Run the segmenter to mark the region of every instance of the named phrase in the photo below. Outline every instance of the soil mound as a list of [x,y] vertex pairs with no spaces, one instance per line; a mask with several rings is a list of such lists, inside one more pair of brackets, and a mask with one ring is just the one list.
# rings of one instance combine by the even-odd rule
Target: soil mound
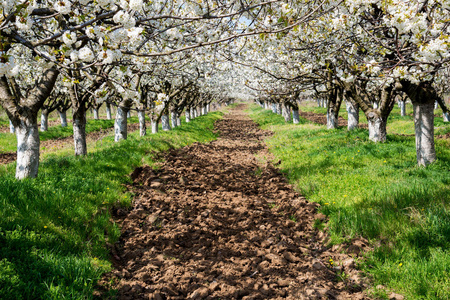
[[[317,204],[311,203],[294,191],[279,171],[266,160],[270,157],[262,140],[271,133],[262,130],[244,114],[240,106],[215,124],[222,138],[207,144],[195,144],[167,153],[163,164],[157,171],[147,167],[137,168],[131,175],[133,182],[132,190],[136,193],[134,206],[128,211],[117,209],[115,215],[122,228],[122,235],[119,242],[110,246],[116,270],[106,274],[99,284],[96,296],[107,299],[108,290],[117,289],[117,299],[364,299],[361,280],[358,276],[353,258],[326,248],[321,240],[322,233],[312,228],[316,219],[324,220],[325,216],[316,214]],[[337,273],[346,275],[339,280]]]

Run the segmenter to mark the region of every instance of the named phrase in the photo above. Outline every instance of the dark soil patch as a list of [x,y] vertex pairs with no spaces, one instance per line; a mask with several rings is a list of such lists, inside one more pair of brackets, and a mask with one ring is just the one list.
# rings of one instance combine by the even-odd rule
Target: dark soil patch
[[[338,247],[331,249],[324,246],[324,234],[313,228],[315,220],[325,220],[325,216],[316,213],[318,204],[308,202],[305,198],[296,193],[279,171],[266,160],[270,156],[263,141],[270,133],[262,130],[243,113],[241,106],[215,124],[222,137],[208,144],[197,144],[171,151],[165,155],[165,161],[157,171],[147,167],[137,168],[131,175],[134,184],[129,187],[136,195],[133,207],[129,210],[117,209],[113,212],[122,229],[120,241],[114,245],[110,245],[115,269],[102,278],[95,294],[100,298],[108,298],[113,289],[117,291],[117,299],[365,299],[362,289],[364,285],[355,268],[355,260],[346,254],[342,254]],[[367,244],[358,240],[350,248],[359,254]],[[338,272],[345,272],[345,276],[337,277]]]
[[[40,142],[40,152],[49,152],[59,150],[74,144],[73,136],[63,138],[59,139],[53,139]],[[88,133],[86,138],[88,142],[95,142],[102,139],[107,135],[114,131],[114,128],[109,128],[107,129],[101,129],[98,131]],[[13,162],[16,160],[16,152],[6,152],[4,153],[0,153],[0,164],[5,164]],[[128,132],[132,132],[139,129],[139,124],[137,123],[127,124]]]

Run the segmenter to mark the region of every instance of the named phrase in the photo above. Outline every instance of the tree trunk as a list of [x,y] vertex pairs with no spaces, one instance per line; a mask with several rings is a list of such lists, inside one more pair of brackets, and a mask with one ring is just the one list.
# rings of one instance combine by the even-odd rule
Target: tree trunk
[[131,111],[129,110],[126,115],[127,118],[131,118]]
[[445,112],[444,114],[443,112],[443,122],[450,122],[450,114],[449,112]]
[[385,142],[387,133],[386,130],[386,120],[383,120],[383,118],[374,112],[372,111],[370,112],[369,112],[367,117],[368,121],[369,135],[369,139],[374,142]]
[[190,116],[189,109],[186,109],[185,114],[186,123],[189,123],[190,121]]
[[99,112],[98,108],[94,108],[93,111],[95,121],[96,120],[100,119],[99,118]]
[[10,133],[15,133],[15,128],[12,122],[11,121],[10,119],[9,121]]
[[376,109],[379,107],[378,102],[374,101],[371,103],[373,104],[373,108]]
[[435,101],[434,106],[434,110],[437,110],[439,106],[438,101]]
[[171,122],[171,126],[172,128],[176,128],[177,126],[177,113],[174,111],[173,110],[170,114]]
[[203,105],[203,113],[202,111],[203,115],[206,115],[208,113],[206,104],[204,107]]
[[42,109],[41,112],[41,124],[40,131],[43,132],[48,131],[48,110],[46,109]]
[[327,115],[326,113],[327,119],[327,129],[336,129],[338,127],[338,123],[336,118],[335,115],[334,111],[327,110]]
[[83,156],[87,154],[86,133],[85,129],[86,125],[86,110],[84,104],[78,104],[78,109],[74,102],[73,107],[73,132],[75,152],[75,156]]
[[297,109],[293,109],[293,122],[294,124],[298,124],[300,123],[299,114],[299,110]]
[[15,177],[20,180],[29,177],[33,178],[37,177],[39,164],[39,148],[40,144],[39,133],[37,124],[37,120],[28,119],[24,121],[22,119],[19,125],[16,129],[17,143],[17,158],[16,173]]
[[169,119],[169,116],[167,115],[162,115],[161,118],[162,125],[162,129],[165,131],[167,131],[171,130]]
[[277,114],[282,114],[282,107],[281,103],[278,103],[276,107],[276,110]]
[[61,124],[61,127],[66,127],[68,126],[67,121],[67,115],[66,111],[59,111],[60,120]]
[[206,107],[206,114],[210,112],[210,104],[207,104]]
[[357,129],[359,124],[359,106],[356,104],[354,104],[350,101],[346,101],[346,108],[348,116],[348,128],[349,132],[351,130]]
[[118,106],[114,125],[115,135],[115,142],[117,142],[121,140],[122,139],[127,139],[127,115],[129,111],[127,107]]
[[191,120],[195,119],[195,115],[194,108],[191,107],[189,110],[190,112],[190,118]]
[[290,122],[291,120],[291,116],[290,107],[288,106],[284,103],[282,105],[282,114],[285,120],[285,122]]
[[177,114],[176,121],[177,125],[178,126],[176,127],[181,126],[181,119],[179,115]]
[[406,116],[406,105],[405,101],[399,101],[400,111],[401,109],[401,115],[402,117]]
[[152,119],[151,122],[152,135],[153,134],[159,133],[158,132],[158,123],[157,121]]
[[436,155],[434,141],[434,103],[431,101],[423,103],[413,102],[414,117],[415,129],[416,151],[417,155],[417,162],[419,166],[426,166],[430,164],[436,160]]
[[140,135],[141,137],[146,135],[146,131],[145,114],[145,110],[140,110],[138,111],[138,115],[140,130]]
[[277,107],[276,103],[272,103],[272,112],[276,114],[277,112]]
[[106,109],[107,119],[110,120],[112,119],[111,111],[111,107],[109,103],[107,101],[106,105]]

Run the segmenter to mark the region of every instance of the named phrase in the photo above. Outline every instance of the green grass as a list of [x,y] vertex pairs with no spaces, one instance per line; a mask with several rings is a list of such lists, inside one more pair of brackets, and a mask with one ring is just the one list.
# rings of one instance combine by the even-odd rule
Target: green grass
[[[375,250],[368,253],[361,267],[373,280],[374,286],[381,284],[391,290],[405,295],[409,299],[450,299],[450,142],[443,140],[436,140],[437,161],[426,168],[416,166],[415,141],[413,137],[388,134],[388,142],[376,144],[368,140],[368,131],[362,129],[350,132],[343,128],[335,130],[327,130],[325,126],[316,125],[304,120],[299,125],[285,124],[282,117],[255,106],[251,107],[251,117],[264,128],[274,131],[275,135],[265,141],[277,160],[281,159],[280,168],[305,197],[321,204],[320,211],[329,217],[326,227],[330,234],[332,243],[341,243],[360,236],[368,238]],[[403,130],[403,117],[396,116],[394,111],[391,132]],[[436,118],[436,126],[441,126],[443,130],[448,130],[450,126]],[[374,296],[384,298],[383,293],[373,291]]]
[[[70,122],[67,127],[55,126],[48,127],[48,131],[43,132],[39,132],[40,140],[43,141],[54,139],[59,139],[69,137],[73,135],[73,126]],[[17,142],[15,134],[7,133],[0,133],[0,152],[12,152],[16,151],[17,147]],[[110,128],[114,126],[114,120],[107,120],[99,119],[101,120],[88,119],[86,126],[86,133],[89,133],[101,130]],[[138,117],[132,117],[128,119],[128,124],[134,123],[138,123]]]
[[215,112],[195,119],[189,123],[170,131],[140,138],[137,132],[131,133],[127,140],[115,143],[112,136],[105,137],[102,141],[89,146],[91,153],[83,158],[76,158],[68,154],[68,150],[46,154],[40,165],[38,179],[18,181],[14,179],[15,163],[0,169],[0,299],[91,299],[94,287],[101,274],[111,269],[109,255],[105,246],[105,242],[114,243],[119,237],[119,228],[111,220],[110,209],[114,206],[126,206],[130,204],[132,195],[125,192],[123,184],[129,182],[129,175],[135,167],[144,164],[152,165],[154,160],[152,155],[170,148],[178,148],[194,142],[206,142],[216,138],[212,131],[214,121],[221,117],[221,113]]

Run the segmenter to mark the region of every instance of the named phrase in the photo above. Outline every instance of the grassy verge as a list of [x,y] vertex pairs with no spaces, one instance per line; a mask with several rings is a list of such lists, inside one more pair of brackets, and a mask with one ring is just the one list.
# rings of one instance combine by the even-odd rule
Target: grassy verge
[[[300,125],[285,124],[282,117],[254,106],[250,110],[251,117],[264,128],[274,131],[275,135],[266,141],[276,158],[282,161],[280,168],[305,197],[321,204],[321,211],[328,216],[329,220],[326,227],[330,234],[332,243],[338,243],[360,236],[367,237],[374,247],[374,251],[370,252],[361,266],[373,279],[374,286],[381,284],[389,290],[404,294],[409,299],[450,299],[450,155],[449,142],[445,140],[436,140],[436,146],[438,161],[426,168],[416,167],[415,141],[413,137],[389,135],[387,143],[377,144],[369,141],[366,129],[349,132],[344,128],[336,130],[327,130],[325,126],[315,125],[303,119]],[[372,292],[375,297],[386,298],[388,291],[374,289]]]
[[64,151],[47,155],[41,163],[38,178],[33,180],[15,181],[14,176],[15,163],[0,169],[0,299],[90,299],[96,282],[102,273],[110,269],[107,251],[105,247],[106,242],[114,243],[119,235],[119,228],[112,222],[109,210],[113,206],[130,204],[132,195],[125,193],[123,185],[129,181],[129,174],[136,166],[155,163],[151,155],[172,148],[178,148],[194,142],[206,142],[216,138],[212,131],[214,121],[220,118],[221,113],[215,112],[196,119],[169,132],[165,132],[140,138],[137,131],[129,135],[128,140],[114,143],[112,135],[89,147],[94,151],[84,158],[67,157]]
[[[73,128],[72,124],[68,124],[68,127],[54,126],[49,127],[48,131],[43,132],[39,132],[40,140],[43,141],[54,139],[59,139],[69,137],[73,135]],[[17,147],[17,142],[15,134],[7,133],[0,133],[0,152],[12,152],[16,151]],[[104,119],[97,120],[91,119],[87,120],[86,129],[86,133],[90,133],[104,129],[112,128],[114,125],[114,120],[102,120]],[[138,123],[138,117],[132,117],[128,119],[128,124],[134,123]]]

